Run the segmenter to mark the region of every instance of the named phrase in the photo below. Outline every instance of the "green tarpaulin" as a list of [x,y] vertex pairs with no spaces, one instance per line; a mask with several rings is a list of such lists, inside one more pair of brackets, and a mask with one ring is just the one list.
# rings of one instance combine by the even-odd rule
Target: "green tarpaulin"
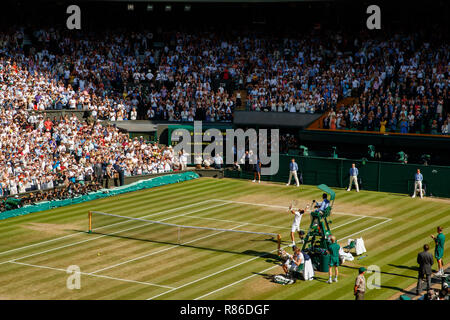
[[112,189],[102,189],[96,192],[89,193],[88,195],[80,196],[75,198],[69,199],[41,202],[35,205],[28,205],[21,208],[7,211],[0,213],[0,220],[6,219],[12,217],[19,216],[31,213],[38,212],[60,207],[84,202],[117,195],[124,193],[166,185],[199,178],[198,174],[194,172],[185,172],[183,173],[160,176],[146,180],[141,180],[128,185],[126,185]]

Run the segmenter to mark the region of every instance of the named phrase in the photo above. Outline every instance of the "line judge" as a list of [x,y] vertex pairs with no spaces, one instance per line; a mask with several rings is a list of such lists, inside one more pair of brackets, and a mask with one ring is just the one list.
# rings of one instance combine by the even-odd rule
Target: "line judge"
[[423,198],[423,190],[422,188],[423,176],[420,171],[420,169],[417,169],[417,173],[415,175],[414,192],[412,196],[412,198],[415,198],[416,196],[417,191],[419,190],[420,194],[420,197]]
[[349,171],[350,177],[349,187],[348,187],[347,191],[350,191],[352,187],[353,182],[354,183],[356,188],[356,191],[359,192],[358,177],[359,172],[357,168],[356,167],[355,163],[352,163],[352,166]]
[[288,186],[289,186],[291,182],[292,177],[293,175],[296,183],[297,188],[298,187],[300,186],[299,181],[297,174],[298,168],[298,164],[296,163],[294,157],[293,159],[292,157],[291,162],[289,165],[289,171],[290,169],[289,175],[289,179],[287,184],[285,185]]

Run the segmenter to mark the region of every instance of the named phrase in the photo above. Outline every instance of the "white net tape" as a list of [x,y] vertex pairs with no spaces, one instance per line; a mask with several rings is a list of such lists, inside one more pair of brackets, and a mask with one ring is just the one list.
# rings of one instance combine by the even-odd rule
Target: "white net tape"
[[120,218],[128,220],[140,221],[144,222],[148,224],[156,224],[180,228],[205,230],[218,231],[240,233],[263,235],[276,237],[279,235],[275,233],[257,232],[240,230],[226,229],[222,228],[204,227],[195,226],[181,225],[150,220],[139,218],[130,217],[107,213],[96,211],[90,211],[94,215],[101,215]]

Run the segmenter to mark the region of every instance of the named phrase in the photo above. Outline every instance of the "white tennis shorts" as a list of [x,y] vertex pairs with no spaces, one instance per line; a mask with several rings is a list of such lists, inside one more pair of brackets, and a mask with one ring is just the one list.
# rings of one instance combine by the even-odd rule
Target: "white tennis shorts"
[[291,259],[287,259],[284,264],[288,269],[290,268],[291,264],[292,260],[291,262]]
[[293,224],[291,228],[291,232],[296,232],[300,231],[300,225]]

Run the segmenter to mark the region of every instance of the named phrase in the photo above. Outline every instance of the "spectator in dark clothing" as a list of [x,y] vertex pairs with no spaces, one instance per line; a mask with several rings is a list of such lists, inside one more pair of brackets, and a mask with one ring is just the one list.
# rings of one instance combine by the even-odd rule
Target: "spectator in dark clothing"
[[429,245],[425,244],[423,248],[424,250],[425,251],[419,253],[417,257],[417,262],[419,265],[418,281],[417,286],[416,293],[418,296],[421,292],[422,288],[422,283],[424,276],[426,277],[427,289],[427,291],[430,290],[431,284],[431,280],[432,266],[434,262],[434,260],[433,256],[429,251]]
[[[118,176],[117,176],[119,180],[119,184],[120,186],[124,185],[124,172],[120,165],[116,164],[115,163],[113,167],[117,173]],[[116,182],[116,177],[115,180]]]
[[106,180],[105,184],[105,188],[108,189],[109,187],[109,180],[114,178],[114,170],[111,165],[108,165],[106,168],[104,178]]
[[104,173],[103,172],[102,164],[101,162],[97,162],[94,166],[94,175],[96,179],[97,183],[98,182],[101,186],[103,182],[103,177]]

